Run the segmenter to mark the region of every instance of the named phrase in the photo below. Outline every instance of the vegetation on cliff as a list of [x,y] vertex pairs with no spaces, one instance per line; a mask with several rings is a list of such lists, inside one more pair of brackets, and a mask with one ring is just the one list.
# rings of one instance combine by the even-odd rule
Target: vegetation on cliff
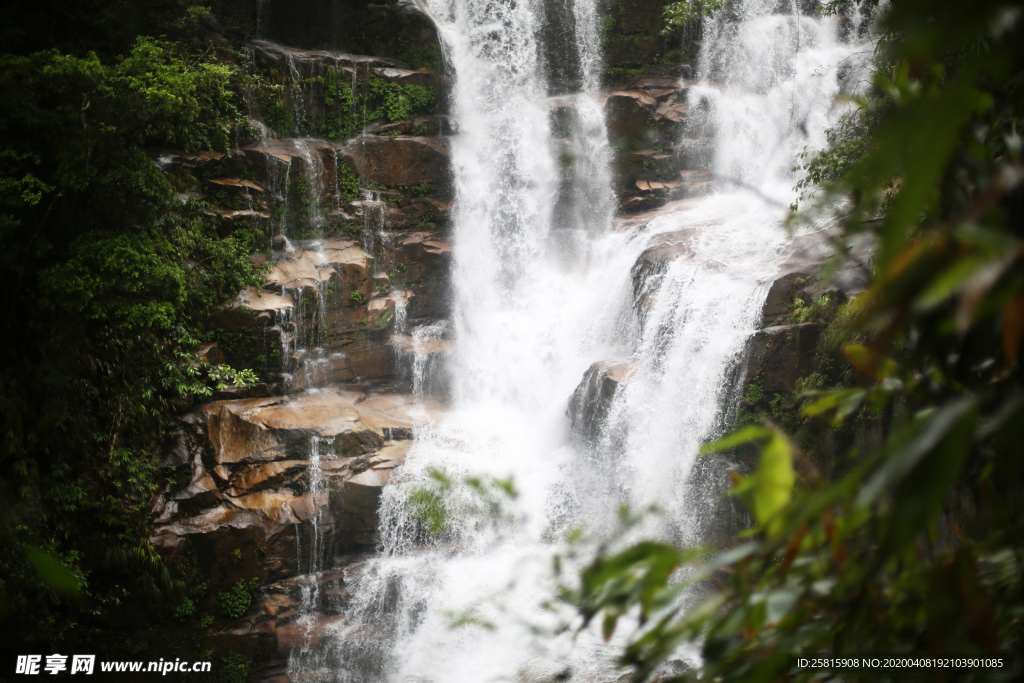
[[[1023,15],[1018,4],[986,0],[973,3],[902,0],[885,8],[872,92],[833,135],[831,149],[806,161],[812,182],[804,188],[846,200],[843,224],[847,236],[868,232],[878,243],[870,287],[841,310],[827,337],[845,341],[844,354],[854,372],[848,385],[804,396],[803,418],[826,419],[837,425],[863,414],[886,424],[886,442],[877,452],[850,452],[829,467],[839,474],[824,478],[820,462],[799,450],[773,422],[748,427],[707,450],[737,449],[751,457],[751,475],[738,479],[733,494],[745,500],[757,523],[743,538],[710,561],[695,578],[707,600],[698,608],[677,609],[675,599],[684,586],[672,580],[676,567],[707,555],[654,543],[600,556],[584,572],[579,590],[569,594],[586,620],[601,619],[607,635],[615,631],[622,615],[638,609],[645,626],[631,637],[621,660],[646,681],[685,639],[703,638],[704,668],[669,680],[811,680],[823,675],[815,670],[793,670],[788,655],[964,654],[1021,659],[1024,576],[1020,443],[1024,443],[1022,351],[1024,336],[1024,198],[1020,132],[1024,101]],[[1009,680],[1012,672],[964,671],[929,672],[940,680]],[[903,678],[905,671],[868,673],[871,680]],[[831,12],[849,9],[841,2],[825,5]],[[867,674],[847,671],[841,676],[859,679]]]
[[150,154],[159,147],[227,151],[239,106],[234,55],[209,27],[208,12],[201,6],[169,1],[148,3],[12,3],[5,5],[0,62],[0,269],[3,284],[3,353],[0,364],[0,616],[13,639],[3,646],[22,652],[85,638],[92,629],[116,623],[131,609],[151,608],[174,584],[146,537],[144,513],[156,482],[154,474],[163,426],[197,394],[209,393],[209,383],[255,378],[201,362],[195,354],[200,333],[212,308],[262,277],[249,258],[256,237],[248,230],[221,233],[203,202],[181,200]]

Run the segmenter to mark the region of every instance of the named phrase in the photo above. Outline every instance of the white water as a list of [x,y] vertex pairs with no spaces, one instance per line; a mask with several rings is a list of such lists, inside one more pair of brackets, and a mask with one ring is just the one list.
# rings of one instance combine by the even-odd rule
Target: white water
[[[617,504],[658,504],[667,512],[643,525],[642,532],[690,543],[701,538],[715,487],[696,486],[693,472],[696,450],[720,430],[729,377],[746,339],[757,327],[766,290],[785,262],[791,241],[781,226],[795,180],[790,169],[800,148],[821,145],[841,87],[836,65],[854,50],[838,42],[836,21],[770,15],[776,4],[750,0],[740,6],[738,26],[722,18],[707,27],[701,62],[704,84],[691,89],[692,107],[704,102],[717,140],[715,171],[720,179],[718,193],[654,220],[643,230],[612,230],[607,192],[607,143],[595,97],[585,93],[576,98],[581,130],[573,138],[576,153],[601,167],[573,191],[593,197],[567,226],[552,220],[559,179],[537,44],[542,0],[424,0],[437,23],[455,76],[453,108],[458,134],[453,141],[456,186],[452,406],[445,418],[419,432],[407,462],[384,492],[381,510],[381,555],[353,579],[348,622],[322,638],[317,657],[305,669],[309,676],[328,680],[463,683],[504,680],[543,681],[567,671],[575,681],[614,681],[614,644],[606,646],[593,634],[556,634],[567,614],[540,606],[553,595],[552,557],[568,552],[561,539],[567,529],[582,522],[597,538],[609,531]],[[479,496],[462,485],[445,494],[450,526],[440,540],[425,542],[412,513],[411,492],[431,485],[429,470],[439,467],[457,482],[463,475],[511,477],[520,491],[517,498],[482,514]],[[566,404],[591,363],[609,358],[628,362],[630,371],[594,441],[586,446],[568,432]],[[596,89],[600,64],[593,0],[577,0],[573,10],[584,88]],[[643,250],[659,239],[686,243],[688,251],[642,282],[636,308],[631,270]]]

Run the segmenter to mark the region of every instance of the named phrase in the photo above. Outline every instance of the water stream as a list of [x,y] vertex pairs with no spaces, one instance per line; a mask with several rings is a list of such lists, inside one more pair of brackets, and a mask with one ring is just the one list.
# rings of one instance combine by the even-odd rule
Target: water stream
[[[541,606],[553,595],[552,557],[566,553],[565,532],[580,523],[597,539],[610,532],[619,503],[663,508],[636,532],[688,543],[699,541],[717,520],[707,518],[722,490],[693,466],[699,445],[724,430],[728,389],[747,337],[757,329],[766,292],[789,256],[792,238],[782,226],[796,179],[791,169],[800,149],[824,145],[824,130],[842,111],[835,96],[855,88],[860,69],[856,46],[842,41],[838,19],[779,14],[777,1],[747,0],[706,23],[699,82],[689,89],[691,109],[705,112],[704,128],[714,131],[716,191],[636,228],[615,229],[609,185],[609,149],[598,91],[601,65],[595,0],[570,1],[582,91],[571,95],[574,126],[571,140],[553,140],[550,97],[539,49],[543,0],[422,0],[436,22],[454,78],[451,110],[457,127],[452,146],[456,188],[452,328],[455,345],[447,361],[450,411],[431,426],[417,431],[413,449],[382,495],[379,555],[352,577],[347,619],[322,634],[317,649],[292,662],[296,680],[480,683],[484,681],[615,681],[614,650],[596,634],[559,634],[567,615]],[[620,370],[618,386],[588,439],[571,432],[566,407],[592,363],[615,360]],[[444,492],[446,530],[436,538],[424,534],[417,516],[416,492],[437,487],[431,471],[443,471],[455,484]],[[457,482],[469,476],[513,479],[518,496],[497,506],[481,506],[481,494]],[[666,247],[676,255],[635,271],[637,260],[652,246]],[[567,144],[576,162],[570,174],[558,164]],[[696,663],[695,647],[681,649],[678,658]]]

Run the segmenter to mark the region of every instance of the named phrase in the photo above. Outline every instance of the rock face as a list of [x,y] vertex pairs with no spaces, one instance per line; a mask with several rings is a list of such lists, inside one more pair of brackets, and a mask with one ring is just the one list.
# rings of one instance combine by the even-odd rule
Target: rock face
[[[164,463],[170,479],[153,504],[153,544],[172,565],[188,567],[208,584],[211,595],[222,595],[258,581],[243,617],[217,621],[206,631],[205,642],[216,651],[241,653],[264,661],[263,680],[281,672],[293,648],[314,643],[317,635],[296,621],[303,615],[325,627],[348,607],[347,585],[362,553],[376,545],[379,497],[392,472],[404,462],[415,429],[441,408],[436,404],[418,402],[414,417],[412,396],[362,393],[331,388],[289,396],[217,401],[202,406],[182,419]],[[311,585],[317,585],[315,605],[304,601]],[[318,567],[317,557],[331,560]]]
[[400,135],[395,137],[371,136],[362,137],[350,147],[350,152],[355,161],[361,177],[383,185],[416,185],[444,181],[449,177],[448,168],[451,153],[434,137],[415,137]]
[[605,112],[610,140],[618,152],[616,159],[616,191],[620,199],[622,211],[634,213],[653,209],[673,200],[705,194],[711,187],[711,169],[712,147],[700,121],[691,122],[689,83],[676,77],[642,75],[634,77],[625,87],[610,90],[606,95]]
[[604,361],[595,363],[589,368],[570,399],[567,412],[573,432],[580,436],[586,441],[596,441],[600,436],[600,428],[608,414],[615,396],[621,385],[628,381],[629,371],[629,364],[621,361]]
[[[187,545],[195,551],[200,566],[210,571],[217,586],[252,576],[282,578],[297,572],[294,534],[307,533],[315,517],[328,544],[357,547],[373,546],[376,526],[376,500],[392,471],[404,461],[414,429],[425,417],[411,417],[412,398],[406,395],[366,394],[330,388],[291,396],[219,401],[204,405],[183,420],[166,464],[171,470],[189,475],[178,479],[183,485],[167,484],[154,505],[154,543],[173,556]],[[258,569],[247,561],[227,569],[217,560],[237,552],[244,558],[262,558]]]
[[817,353],[823,326],[818,322],[767,327],[761,330],[748,340],[746,352],[748,378],[759,383],[764,392],[791,392],[795,390],[798,380],[813,371],[817,365]]
[[[421,328],[445,329],[451,249],[446,233],[451,207],[447,117],[432,110],[446,84],[436,74],[395,59],[257,42],[250,45],[257,66],[282,95],[277,101],[258,103],[252,114],[264,117],[263,136],[225,154],[160,151],[156,162],[181,191],[181,200],[205,199],[225,235],[244,231],[257,237],[255,262],[266,266],[265,285],[245,289],[216,313],[211,323],[216,339],[200,350],[205,362],[255,370],[261,381],[253,387],[226,387],[180,420],[161,466],[168,482],[151,502],[152,543],[170,565],[202,589],[191,597],[201,612],[217,617],[211,627],[203,626],[202,643],[221,657],[233,652],[257,661],[261,681],[281,677],[292,649],[315,642],[308,620],[327,626],[344,611],[352,561],[376,546],[380,492],[404,461],[416,428],[440,409],[440,402],[421,399],[413,416],[411,367],[438,365],[445,353],[435,344],[411,343]],[[365,120],[337,103],[344,96],[374,115]],[[400,112],[382,107],[382,93],[412,105]],[[222,605],[227,594],[235,601],[229,614]]]

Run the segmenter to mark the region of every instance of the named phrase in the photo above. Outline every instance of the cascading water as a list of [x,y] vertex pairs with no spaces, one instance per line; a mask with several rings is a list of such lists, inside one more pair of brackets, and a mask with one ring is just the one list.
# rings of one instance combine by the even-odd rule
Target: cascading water
[[[300,680],[462,682],[497,680],[616,680],[612,651],[597,634],[555,635],[565,616],[540,607],[554,593],[551,558],[564,553],[564,531],[582,522],[597,538],[608,532],[620,502],[639,508],[657,502],[665,511],[637,531],[690,543],[702,537],[710,501],[720,490],[696,485],[693,463],[700,444],[721,431],[728,376],[740,359],[744,341],[756,328],[767,289],[786,261],[792,239],[780,225],[792,197],[794,153],[824,143],[824,130],[838,115],[834,104],[850,68],[854,47],[839,41],[837,19],[775,14],[778,2],[749,0],[707,23],[700,85],[690,88],[691,106],[707,111],[706,127],[716,132],[717,193],[653,220],[643,229],[611,230],[607,140],[596,95],[600,65],[594,0],[576,0],[572,8],[583,92],[558,98],[574,102],[572,139],[555,141],[548,115],[551,107],[538,49],[542,0],[423,0],[439,29],[454,76],[453,113],[458,126],[452,147],[456,186],[454,291],[450,410],[430,427],[419,429],[405,466],[393,476],[381,501],[380,553],[353,578],[347,619],[322,633],[317,649],[293,665],[292,674]],[[587,439],[570,434],[565,407],[592,362],[618,359],[617,388]],[[417,513],[422,491],[438,489],[432,471],[444,471],[445,530],[436,539],[425,538]],[[456,483],[465,475],[513,478],[519,495],[482,513],[479,492]],[[566,175],[559,169],[560,144],[596,170]],[[581,196],[567,225],[558,194]]]

